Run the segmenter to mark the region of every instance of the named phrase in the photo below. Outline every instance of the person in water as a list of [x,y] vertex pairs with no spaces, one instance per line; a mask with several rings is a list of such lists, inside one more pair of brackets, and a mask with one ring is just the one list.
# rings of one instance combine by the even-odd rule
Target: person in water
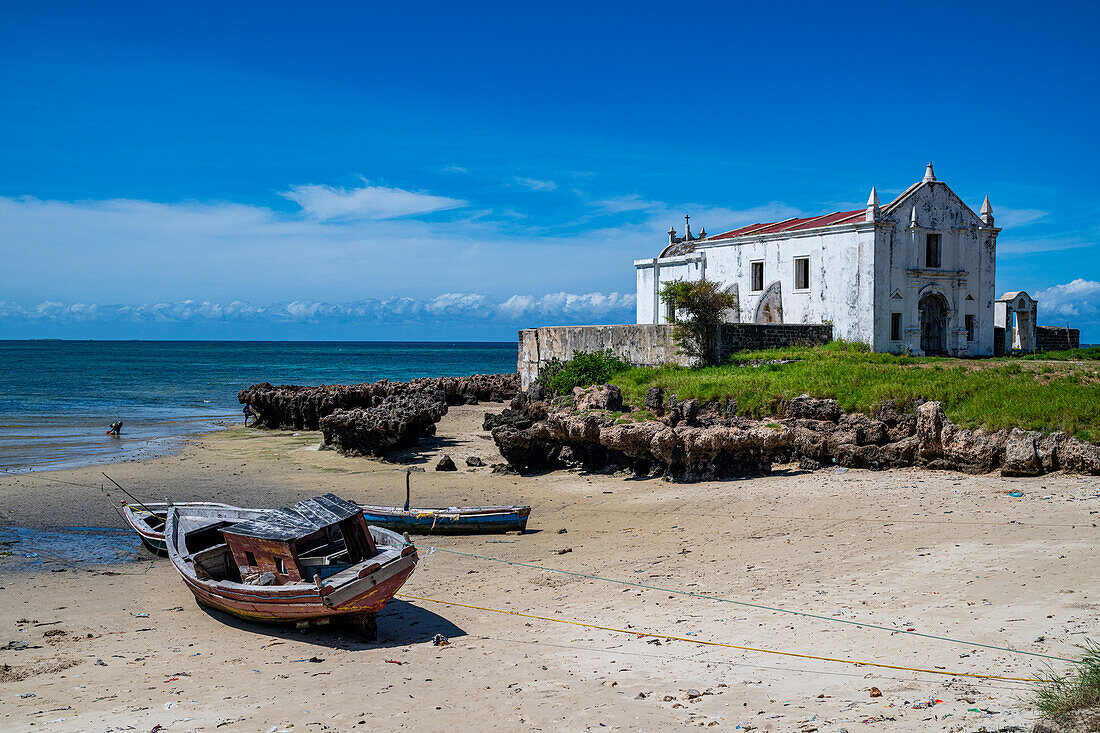
[[120,436],[121,429],[123,424],[122,421],[116,421],[110,425],[108,432],[109,435]]

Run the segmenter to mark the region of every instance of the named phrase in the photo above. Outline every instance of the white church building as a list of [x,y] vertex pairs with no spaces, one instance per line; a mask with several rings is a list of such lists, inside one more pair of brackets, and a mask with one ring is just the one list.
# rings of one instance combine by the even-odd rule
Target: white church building
[[[834,338],[867,343],[874,351],[912,354],[993,355],[995,325],[1005,326],[1005,314],[995,310],[995,270],[997,229],[987,196],[978,214],[943,182],[936,179],[930,162],[923,178],[883,207],[873,187],[866,208],[745,226],[719,234],[691,234],[690,219],[682,237],[670,229],[668,244],[657,258],[634,261],[637,277],[637,323],[667,323],[670,314],[658,293],[669,281],[708,278],[738,294],[738,306],[729,321],[764,323],[832,323]],[[999,309],[1014,307],[1016,300],[1006,297]],[[1020,309],[1034,307],[1032,300]]]

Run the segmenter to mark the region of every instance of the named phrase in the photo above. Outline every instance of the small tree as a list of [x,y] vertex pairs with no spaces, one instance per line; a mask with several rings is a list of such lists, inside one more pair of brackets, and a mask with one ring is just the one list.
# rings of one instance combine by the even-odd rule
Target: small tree
[[673,314],[674,335],[680,352],[690,357],[697,358],[703,365],[711,365],[718,362],[716,338],[718,328],[726,311],[737,306],[737,297],[713,281],[703,279],[695,281],[674,280],[665,284],[658,295]]

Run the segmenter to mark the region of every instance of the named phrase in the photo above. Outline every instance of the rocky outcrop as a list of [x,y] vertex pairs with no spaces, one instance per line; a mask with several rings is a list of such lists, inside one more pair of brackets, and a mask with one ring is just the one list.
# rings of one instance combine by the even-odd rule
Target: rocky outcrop
[[256,416],[252,426],[258,427],[315,430],[320,429],[321,419],[339,410],[370,409],[381,405],[391,398],[415,395],[429,395],[446,405],[477,404],[484,401],[503,402],[512,398],[518,391],[519,379],[517,374],[499,374],[462,377],[423,378],[404,382],[380,381],[368,384],[307,386],[288,385],[274,386],[269,383],[257,384],[241,391],[238,396],[239,402],[250,406]]
[[320,419],[320,428],[324,437],[323,448],[334,449],[348,455],[380,456],[391,450],[416,445],[420,439],[435,434],[435,424],[447,411],[447,405],[437,394],[427,395],[412,394],[388,397],[375,406],[368,408],[338,409]]
[[549,398],[543,393],[522,393],[512,400],[511,406],[499,415],[487,414],[484,423],[507,462],[520,473],[572,466],[595,471],[629,471],[637,475],[662,475],[671,480],[686,482],[765,474],[776,463],[796,462],[808,471],[827,465],[879,469],[912,465],[982,474],[1000,469],[1006,476],[1030,476],[1057,470],[1100,475],[1100,447],[1057,432],[1046,435],[1017,429],[992,431],[963,429],[948,421],[939,402],[925,402],[910,410],[891,402],[884,403],[873,416],[843,413],[835,400],[802,396],[783,402],[775,419],[759,421],[736,416],[736,402],[699,404],[693,400],[681,401],[650,389],[645,410],[662,416],[658,419],[633,418],[621,403],[621,393],[612,384],[576,391],[571,398]]

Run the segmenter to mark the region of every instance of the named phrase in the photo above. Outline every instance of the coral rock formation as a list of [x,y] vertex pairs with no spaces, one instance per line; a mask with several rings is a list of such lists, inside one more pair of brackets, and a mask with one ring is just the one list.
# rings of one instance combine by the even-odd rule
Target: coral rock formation
[[736,402],[699,404],[693,400],[680,401],[672,394],[664,407],[664,395],[650,390],[645,407],[655,412],[663,409],[664,416],[656,420],[623,420],[620,390],[608,385],[575,391],[573,398],[548,398],[543,392],[531,390],[514,398],[509,409],[498,415],[486,414],[484,425],[511,466],[522,473],[576,465],[595,471],[629,470],[638,475],[662,475],[671,480],[689,482],[768,473],[774,463],[798,462],[802,468],[811,470],[826,465],[879,469],[912,465],[982,474],[1000,469],[1006,476],[1031,476],[1057,470],[1100,475],[1100,447],[1060,433],[1043,434],[1020,430],[967,430],[948,421],[939,402],[924,402],[911,411],[891,402],[884,403],[873,417],[861,414],[844,414],[834,400],[802,396],[786,401],[775,420],[758,421],[736,416]]
[[413,446],[422,438],[435,434],[435,425],[447,411],[448,405],[475,404],[484,400],[502,402],[517,394],[518,375],[502,374],[412,380],[408,382],[392,382],[385,380],[369,384],[307,387],[290,385],[276,386],[266,383],[251,386],[238,394],[239,402],[250,405],[256,417],[253,427],[321,430],[324,436],[323,448],[332,448],[346,454],[379,456],[390,450]]

